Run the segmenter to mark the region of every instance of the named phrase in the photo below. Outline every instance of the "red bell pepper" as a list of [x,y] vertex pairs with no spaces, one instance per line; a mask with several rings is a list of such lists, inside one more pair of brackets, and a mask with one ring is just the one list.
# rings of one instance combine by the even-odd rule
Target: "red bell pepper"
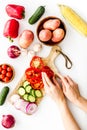
[[9,38],[9,39],[12,43],[14,41],[10,38],[15,38],[18,36],[19,24],[19,22],[18,21],[14,19],[11,19],[7,21],[4,27],[3,35],[8,38]]
[[24,6],[17,5],[13,4],[8,4],[5,9],[6,9],[6,11],[8,15],[8,16],[13,17],[17,19],[21,19],[25,18],[25,10]]

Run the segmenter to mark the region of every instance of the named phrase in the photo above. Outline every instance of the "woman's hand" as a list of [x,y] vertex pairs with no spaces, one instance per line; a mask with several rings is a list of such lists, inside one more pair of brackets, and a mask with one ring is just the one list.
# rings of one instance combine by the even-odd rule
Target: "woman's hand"
[[78,84],[73,81],[69,76],[64,77],[59,74],[58,75],[60,78],[62,82],[63,91],[66,97],[72,102],[76,104],[81,96],[78,88]]
[[53,79],[53,84],[52,81],[48,78],[47,74],[42,72],[42,77],[44,85],[45,90],[47,94],[59,104],[65,102],[66,102],[65,99],[63,92],[58,82],[55,78],[54,76]]

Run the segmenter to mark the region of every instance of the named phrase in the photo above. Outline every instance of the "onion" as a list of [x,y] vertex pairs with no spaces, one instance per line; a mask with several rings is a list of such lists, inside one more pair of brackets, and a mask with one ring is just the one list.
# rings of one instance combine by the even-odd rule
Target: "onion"
[[15,122],[15,120],[13,116],[11,115],[3,115],[2,117],[2,121],[1,122],[2,126],[6,128],[10,128],[14,126]]
[[29,103],[26,108],[26,113],[30,115],[34,114],[35,113],[37,109],[37,105],[34,103]]
[[13,45],[9,47],[7,51],[9,57],[12,58],[17,58],[21,53],[20,49],[18,49],[20,48],[14,45]]
[[18,100],[20,99],[20,96],[17,94],[13,94],[15,95],[12,95],[10,99],[13,104]]
[[16,109],[20,110],[22,105],[23,105],[24,100],[22,99],[17,100],[14,104],[14,105]]
[[24,101],[23,103],[22,101],[22,104],[20,108],[21,111],[25,113],[26,113],[26,108],[29,103],[29,102]]

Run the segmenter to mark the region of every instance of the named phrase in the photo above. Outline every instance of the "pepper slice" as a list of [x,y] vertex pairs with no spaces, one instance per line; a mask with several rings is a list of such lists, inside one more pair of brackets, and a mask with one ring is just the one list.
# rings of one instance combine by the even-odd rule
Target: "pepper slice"
[[30,67],[34,68],[38,68],[42,69],[44,65],[43,61],[42,61],[41,57],[35,56],[34,56],[31,61],[30,63]]
[[24,19],[25,17],[25,10],[24,6],[12,4],[8,4],[5,9],[8,15],[8,16],[18,19]]
[[3,35],[8,38],[9,38],[9,39],[12,43],[14,41],[10,38],[15,38],[18,36],[19,24],[19,22],[18,21],[14,19],[11,19],[7,21],[4,27]]

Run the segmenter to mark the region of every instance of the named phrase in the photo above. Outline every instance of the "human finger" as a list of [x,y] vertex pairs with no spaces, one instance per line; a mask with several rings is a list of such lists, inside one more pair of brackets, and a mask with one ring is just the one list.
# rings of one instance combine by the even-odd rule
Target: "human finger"
[[54,75],[53,80],[54,84],[59,88],[60,88],[60,86],[58,82],[55,77]]
[[47,81],[46,83],[44,72],[42,72],[42,79],[44,86],[47,86]]
[[69,76],[66,76],[66,78],[71,87],[73,86],[74,82]]
[[49,87],[53,86],[53,84],[49,78],[48,77],[46,73],[44,73],[44,76],[45,80]]

